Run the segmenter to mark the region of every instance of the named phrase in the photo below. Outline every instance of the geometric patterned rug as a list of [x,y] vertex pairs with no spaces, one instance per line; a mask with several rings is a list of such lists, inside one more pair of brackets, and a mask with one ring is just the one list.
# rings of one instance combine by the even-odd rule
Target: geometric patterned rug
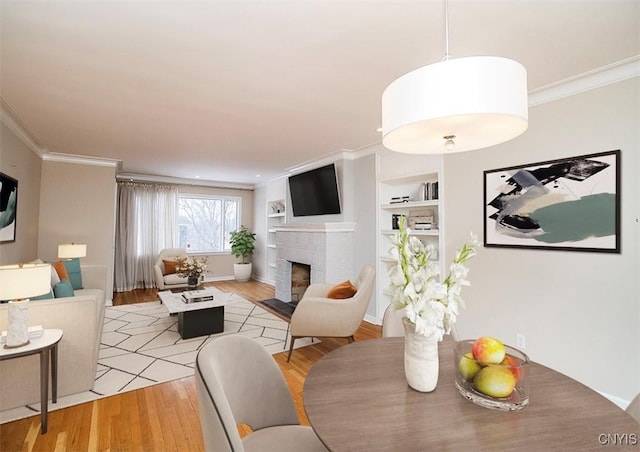
[[[288,350],[288,323],[234,293],[231,304],[225,305],[224,331],[215,335],[203,336],[184,340],[180,338],[177,327],[177,316],[170,316],[166,309],[159,301],[110,307],[106,309],[95,383],[93,390],[82,393],[59,398],[56,404],[49,403],[49,411],[74,405],[168,381],[193,375],[195,358],[201,348],[218,337],[229,334],[242,334],[255,339],[272,354]],[[38,414],[40,410],[40,403],[0,412],[0,424]],[[311,339],[296,340],[296,348],[311,344]]]

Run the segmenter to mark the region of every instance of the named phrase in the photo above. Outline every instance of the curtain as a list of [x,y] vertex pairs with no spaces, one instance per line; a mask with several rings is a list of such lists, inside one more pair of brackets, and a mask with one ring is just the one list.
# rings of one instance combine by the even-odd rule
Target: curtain
[[114,286],[116,291],[127,291],[139,288],[155,288],[154,264],[161,250],[175,247],[177,243],[178,189],[176,185],[131,182],[119,181],[117,185],[117,212]]

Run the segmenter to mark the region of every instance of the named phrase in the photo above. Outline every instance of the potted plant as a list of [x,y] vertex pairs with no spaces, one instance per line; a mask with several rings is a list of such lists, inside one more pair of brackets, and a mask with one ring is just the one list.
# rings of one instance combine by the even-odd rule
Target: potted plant
[[247,281],[250,279],[252,272],[252,266],[251,262],[247,262],[247,258],[253,253],[255,245],[255,233],[250,232],[244,225],[239,230],[233,231],[230,234],[231,253],[236,257],[242,257],[242,262],[234,264],[234,275],[237,281]]

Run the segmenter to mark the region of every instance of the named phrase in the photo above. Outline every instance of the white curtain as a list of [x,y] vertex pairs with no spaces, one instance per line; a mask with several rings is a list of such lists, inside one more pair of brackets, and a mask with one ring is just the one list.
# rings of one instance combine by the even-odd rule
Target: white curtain
[[114,282],[116,291],[127,291],[139,288],[155,288],[154,265],[158,255],[162,249],[175,247],[177,243],[178,187],[173,185],[118,181],[118,192],[115,262],[115,275]]

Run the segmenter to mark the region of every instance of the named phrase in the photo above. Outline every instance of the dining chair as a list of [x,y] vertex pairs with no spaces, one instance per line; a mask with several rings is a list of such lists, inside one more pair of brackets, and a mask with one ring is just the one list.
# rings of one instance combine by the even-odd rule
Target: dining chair
[[[284,377],[274,359],[260,343],[246,336],[237,334],[217,338],[202,348],[196,357],[196,390],[205,450],[220,452],[232,451],[291,452],[318,452],[327,450],[310,427],[300,425],[297,412]],[[253,432],[241,439],[237,424],[247,424]]]
[[372,294],[375,281],[375,270],[369,265],[364,265],[354,285],[357,291],[352,297],[344,299],[335,299],[326,297],[334,286],[323,283],[314,283],[310,285],[297,305],[290,319],[290,329],[291,339],[287,361],[289,361],[294,348],[295,339],[306,337],[336,337],[347,338],[350,343],[354,341],[354,335],[360,326],[365,314]]
[[382,337],[404,337],[404,328],[401,317],[398,315],[393,307],[393,305],[389,305],[386,309],[383,316],[382,325]]
[[640,422],[640,393],[638,393],[630,403],[627,407],[625,411],[633,417],[639,424]]

